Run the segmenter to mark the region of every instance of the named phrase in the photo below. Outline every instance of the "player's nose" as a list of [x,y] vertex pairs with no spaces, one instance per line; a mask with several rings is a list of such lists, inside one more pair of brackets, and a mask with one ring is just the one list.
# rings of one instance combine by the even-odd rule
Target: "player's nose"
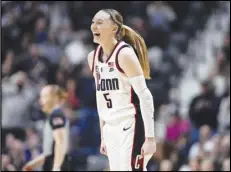
[[92,32],[96,32],[97,31],[97,27],[96,24],[92,23],[91,28]]

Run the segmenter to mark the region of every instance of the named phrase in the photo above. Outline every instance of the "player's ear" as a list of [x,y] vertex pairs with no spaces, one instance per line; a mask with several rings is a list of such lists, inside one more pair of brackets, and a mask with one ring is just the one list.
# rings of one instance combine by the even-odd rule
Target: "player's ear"
[[113,28],[113,33],[115,33],[116,34],[118,30],[118,26],[116,25],[114,25]]

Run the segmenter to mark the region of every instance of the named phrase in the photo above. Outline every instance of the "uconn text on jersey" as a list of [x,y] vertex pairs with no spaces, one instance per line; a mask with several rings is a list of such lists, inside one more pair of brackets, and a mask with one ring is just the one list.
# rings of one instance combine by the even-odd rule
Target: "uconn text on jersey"
[[115,90],[119,90],[119,82],[117,78],[113,78],[111,79],[101,79],[97,86],[97,91],[102,91]]

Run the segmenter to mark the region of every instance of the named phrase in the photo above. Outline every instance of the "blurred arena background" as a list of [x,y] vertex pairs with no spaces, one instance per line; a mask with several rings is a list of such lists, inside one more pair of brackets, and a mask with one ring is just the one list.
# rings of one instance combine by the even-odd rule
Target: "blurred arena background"
[[230,55],[230,1],[171,1],[167,2],[153,1],[80,1],[76,2],[60,1],[1,1],[1,52],[2,62],[1,66],[2,98],[1,165],[1,169],[10,171],[21,170],[24,164],[41,153],[41,145],[44,114],[39,110],[38,99],[39,90],[45,85],[55,83],[67,89],[69,96],[69,104],[65,108],[66,116],[71,120],[71,146],[70,151],[74,161],[75,170],[91,171],[108,169],[108,162],[104,156],[99,154],[100,135],[96,105],[94,81],[87,63],[87,53],[95,48],[90,30],[91,19],[97,11],[103,8],[113,8],[121,12],[125,19],[125,23],[135,29],[144,37],[148,47],[148,51],[151,64],[151,72],[152,80],[147,82],[154,98],[155,106],[155,130],[157,145],[157,152],[148,165],[148,170],[157,171],[171,170],[184,171],[220,170],[230,171]]

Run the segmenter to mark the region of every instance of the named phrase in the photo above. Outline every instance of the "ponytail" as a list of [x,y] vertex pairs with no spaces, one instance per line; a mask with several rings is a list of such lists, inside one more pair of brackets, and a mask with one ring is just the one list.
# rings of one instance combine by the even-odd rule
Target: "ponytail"
[[122,25],[119,36],[119,39],[124,39],[128,40],[128,41],[135,50],[137,54],[140,64],[143,70],[144,76],[147,79],[151,79],[150,76],[150,67],[147,52],[147,48],[144,39],[135,31],[131,28],[125,25]]

